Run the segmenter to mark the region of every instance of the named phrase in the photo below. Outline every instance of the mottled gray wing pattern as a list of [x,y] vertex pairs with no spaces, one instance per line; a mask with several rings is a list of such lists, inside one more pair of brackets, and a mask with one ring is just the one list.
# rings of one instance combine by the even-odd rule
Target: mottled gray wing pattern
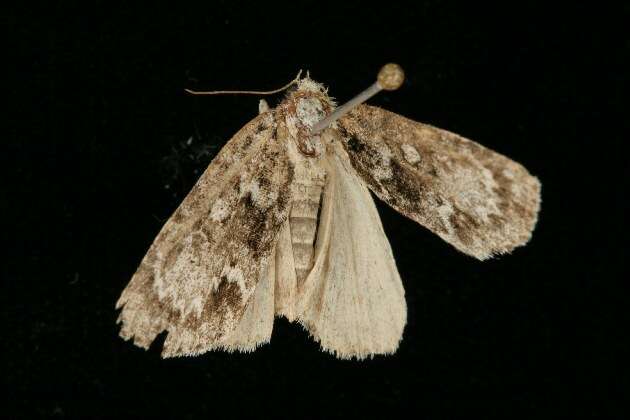
[[506,157],[453,133],[410,120],[394,113],[373,106],[361,105],[337,123],[345,137],[343,143],[355,170],[374,193],[398,211],[429,229],[462,252],[484,260],[496,254],[506,253],[527,242],[536,223],[540,204],[540,182],[522,166]]
[[258,116],[239,131],[218,154],[179,207],[163,227],[117,303],[122,310],[118,321],[122,323],[120,335],[126,339],[133,339],[136,345],[147,348],[159,332],[168,331],[163,353],[164,357],[199,354],[217,346],[237,325],[273,250],[279,229],[288,216],[293,169],[287,158],[285,145],[277,139],[273,114],[268,112]]

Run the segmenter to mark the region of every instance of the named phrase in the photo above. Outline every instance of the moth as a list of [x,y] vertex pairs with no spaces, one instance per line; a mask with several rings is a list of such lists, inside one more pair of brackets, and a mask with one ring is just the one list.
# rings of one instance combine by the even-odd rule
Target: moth
[[380,71],[375,84],[338,109],[322,84],[298,76],[284,99],[274,110],[262,105],[260,114],[238,131],[212,161],[194,187],[161,230],[115,306],[120,310],[120,335],[146,350],[159,333],[167,331],[162,357],[198,355],[214,349],[249,352],[270,341],[275,316],[283,316],[302,325],[324,350],[342,359],[358,359],[396,352],[406,323],[405,291],[370,191],[401,214],[424,226],[460,251],[482,261],[527,243],[537,220],[540,203],[540,182],[518,163],[456,134],[362,103],[381,89],[395,90],[404,81],[401,68],[390,63]]

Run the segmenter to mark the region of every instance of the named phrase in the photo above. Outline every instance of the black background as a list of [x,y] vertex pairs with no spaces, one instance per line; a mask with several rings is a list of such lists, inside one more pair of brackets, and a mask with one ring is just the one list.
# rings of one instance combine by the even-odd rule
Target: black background
[[[404,5],[393,2],[365,3],[242,4],[226,1],[165,7],[118,5],[101,1],[76,9],[52,5],[4,13],[10,39],[4,66],[14,72],[2,82],[10,100],[1,160],[7,175],[2,185],[6,248],[2,263],[4,408],[13,416],[158,416],[204,418],[257,413],[268,417],[367,414],[388,410],[430,418],[482,415],[540,417],[575,414],[594,416],[620,415],[629,382],[620,362],[627,355],[622,260],[627,253],[626,217],[627,115],[623,110],[630,43],[627,35],[628,7],[519,3],[488,6],[427,1]],[[114,304],[158,230],[224,142],[257,113],[257,97],[190,97],[182,89],[270,89],[283,85],[302,68],[329,87],[330,94],[343,102],[369,85],[383,62],[400,62],[409,77],[400,91],[382,94],[369,101],[405,116],[457,132],[523,163],[543,184],[542,212],[531,243],[508,256],[482,263],[464,255],[383,204],[377,203],[407,292],[408,323],[397,355],[360,362],[340,361],[322,352],[301,327],[277,319],[272,342],[252,354],[207,353],[201,357],[161,360],[159,342],[146,352],[118,338]],[[282,95],[266,99],[273,105]]]

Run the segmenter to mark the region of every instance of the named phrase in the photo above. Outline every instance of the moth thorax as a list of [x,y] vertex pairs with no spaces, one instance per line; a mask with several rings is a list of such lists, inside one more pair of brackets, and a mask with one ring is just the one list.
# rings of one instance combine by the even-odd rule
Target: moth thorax
[[297,100],[296,109],[296,114],[302,125],[310,129],[313,125],[325,117],[326,114],[321,100],[316,97],[302,97]]
[[303,94],[294,98],[288,107],[287,120],[287,127],[290,133],[295,139],[298,145],[299,150],[303,155],[312,157],[321,155],[323,148],[319,136],[315,136],[311,135],[311,129],[316,123],[324,118],[330,110],[330,106],[324,103],[318,96],[307,94]]

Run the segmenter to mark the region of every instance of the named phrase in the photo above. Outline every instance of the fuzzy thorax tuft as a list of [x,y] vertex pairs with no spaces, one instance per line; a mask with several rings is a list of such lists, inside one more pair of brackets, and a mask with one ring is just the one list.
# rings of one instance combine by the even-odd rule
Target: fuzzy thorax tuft
[[321,84],[311,79],[307,75],[307,77],[297,80],[297,91],[308,91],[317,93],[327,95],[328,89]]

